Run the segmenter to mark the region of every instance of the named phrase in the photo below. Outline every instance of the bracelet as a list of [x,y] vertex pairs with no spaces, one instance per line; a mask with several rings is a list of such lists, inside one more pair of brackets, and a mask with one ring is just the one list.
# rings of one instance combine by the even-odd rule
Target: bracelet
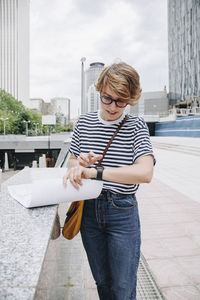
[[102,166],[98,166],[94,168],[97,170],[97,175],[96,179],[98,180],[102,180],[103,173],[104,167]]

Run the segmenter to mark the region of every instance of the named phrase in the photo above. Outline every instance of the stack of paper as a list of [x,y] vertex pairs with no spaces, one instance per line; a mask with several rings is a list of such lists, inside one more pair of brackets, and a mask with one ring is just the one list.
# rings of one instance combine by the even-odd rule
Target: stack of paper
[[[51,205],[60,203],[65,202],[69,202],[97,198],[101,192],[103,185],[102,181],[93,180],[89,179],[82,179],[83,184],[77,191],[73,186],[68,180],[66,188],[63,184],[63,180],[61,176],[58,177],[58,173],[60,176],[60,170],[57,174],[54,168],[54,172],[49,171],[48,167],[46,170],[48,176],[41,178],[40,174],[44,174],[44,171],[41,170],[41,172],[37,171],[37,180],[33,179],[30,183],[26,184],[20,184],[12,185],[8,186],[8,190],[11,196],[25,207],[28,208],[42,206]],[[34,178],[36,173],[35,173],[30,177]],[[53,173],[53,176],[50,176],[50,173]],[[31,170],[36,170],[35,168]]]

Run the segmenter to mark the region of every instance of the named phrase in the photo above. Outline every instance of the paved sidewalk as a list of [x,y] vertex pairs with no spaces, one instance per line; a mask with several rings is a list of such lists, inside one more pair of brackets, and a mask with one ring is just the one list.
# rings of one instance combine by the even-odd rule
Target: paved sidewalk
[[200,300],[200,195],[200,156],[183,153],[181,149],[178,151],[172,151],[172,145],[180,146],[184,149],[192,147],[200,154],[200,139],[161,137],[152,137],[153,144],[160,143],[166,146],[166,149],[154,148],[157,161],[155,169],[154,179],[150,185],[141,185],[137,195],[140,209],[140,215],[142,226],[142,252],[162,292],[167,300]]
[[200,300],[200,204],[174,189],[158,180],[154,179],[150,185],[142,185],[137,197],[139,205],[142,233],[142,252],[154,277],[166,300]]
[[[154,174],[154,178],[158,179],[162,182],[166,184],[185,195],[194,200],[200,202],[200,138],[191,138],[169,137],[152,137],[152,142],[154,147],[154,151],[157,161],[155,168]],[[165,150],[155,146],[159,143],[165,146]],[[189,153],[187,153],[181,151],[187,149]],[[195,155],[191,153],[195,150]],[[171,146],[175,146],[172,148]]]

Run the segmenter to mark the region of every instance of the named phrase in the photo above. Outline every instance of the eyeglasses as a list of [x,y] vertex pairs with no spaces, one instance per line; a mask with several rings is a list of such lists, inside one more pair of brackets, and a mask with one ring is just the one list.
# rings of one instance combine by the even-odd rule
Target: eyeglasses
[[100,95],[100,98],[102,102],[103,103],[107,105],[109,105],[114,101],[116,106],[122,108],[126,107],[127,105],[127,103],[126,103],[122,100],[119,99],[115,100],[110,97],[102,95]]

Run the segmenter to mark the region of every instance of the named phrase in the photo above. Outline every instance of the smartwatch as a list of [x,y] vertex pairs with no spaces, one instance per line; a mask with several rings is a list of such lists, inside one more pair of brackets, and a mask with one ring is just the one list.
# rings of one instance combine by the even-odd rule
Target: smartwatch
[[104,167],[102,166],[98,166],[94,168],[97,170],[97,175],[96,179],[98,180],[102,180],[102,178]]

